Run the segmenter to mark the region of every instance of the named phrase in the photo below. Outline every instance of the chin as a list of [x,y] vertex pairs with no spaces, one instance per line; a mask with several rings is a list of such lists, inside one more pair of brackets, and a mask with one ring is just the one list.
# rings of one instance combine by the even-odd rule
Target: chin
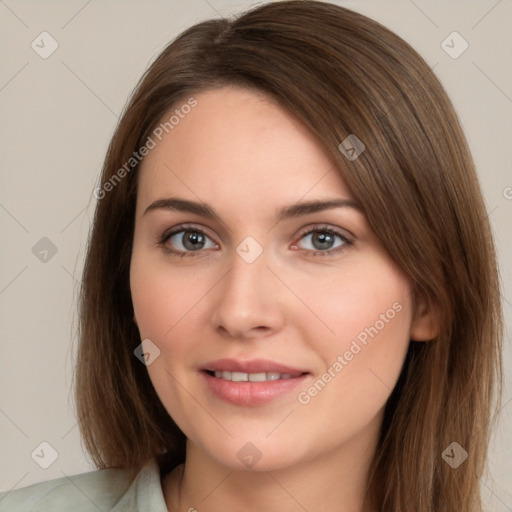
[[[221,465],[233,471],[275,471],[284,469],[300,463],[307,457],[306,453],[297,449],[299,446],[304,447],[304,442],[300,443],[287,436],[277,437],[273,440],[265,439],[264,433],[258,436],[246,437],[238,436],[234,439],[230,439],[223,445],[217,443],[213,446],[203,445],[207,450],[208,456]],[[288,442],[283,441],[288,438]]]

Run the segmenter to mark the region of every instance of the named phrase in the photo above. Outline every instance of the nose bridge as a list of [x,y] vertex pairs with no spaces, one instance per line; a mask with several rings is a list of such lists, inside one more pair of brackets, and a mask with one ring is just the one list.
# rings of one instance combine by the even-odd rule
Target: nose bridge
[[[245,254],[243,251],[244,246],[240,244],[231,259],[231,270],[228,275],[228,280],[236,292],[246,291],[248,286],[258,291],[257,283],[264,284],[265,278],[269,271],[267,267],[268,263],[267,252],[262,250],[260,254],[256,256],[252,253],[250,249]],[[262,291],[263,286],[259,286],[259,291]]]
[[212,317],[216,328],[226,331],[234,337],[245,337],[256,331],[277,329],[282,321],[282,313],[279,303],[277,285],[275,277],[267,267],[268,260],[266,251],[260,249],[256,252],[256,248],[249,239],[246,243],[242,242],[233,253],[230,263],[230,270],[221,281]]

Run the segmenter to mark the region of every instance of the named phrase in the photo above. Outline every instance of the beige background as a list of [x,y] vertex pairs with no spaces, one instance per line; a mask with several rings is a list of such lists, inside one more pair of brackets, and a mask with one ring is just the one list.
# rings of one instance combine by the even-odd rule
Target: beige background
[[[173,37],[195,22],[221,15],[228,15],[255,4],[249,1],[203,0],[102,1],[98,0],[48,1],[0,0],[1,68],[0,83],[2,188],[0,194],[0,224],[2,232],[0,279],[1,325],[0,392],[0,491],[91,469],[82,452],[70,391],[72,369],[77,286],[82,267],[84,248],[95,204],[92,195],[108,143],[126,99],[147,65]],[[410,0],[354,0],[337,3],[361,12],[383,23],[412,44],[434,69],[446,87],[463,122],[475,158],[499,250],[502,272],[504,305],[508,328],[505,344],[506,384],[501,421],[491,450],[491,478],[481,482],[489,511],[512,511],[512,349],[509,331],[512,318],[512,239],[510,232],[512,201],[511,147],[512,91],[511,54],[512,0],[450,1]],[[445,52],[440,43],[455,30],[470,44],[467,50],[455,60]],[[58,42],[58,49],[45,60],[30,47],[33,40],[45,30]],[[42,469],[30,456],[44,440],[59,454],[49,469]],[[48,237],[58,250],[43,263],[31,250],[42,237]]]

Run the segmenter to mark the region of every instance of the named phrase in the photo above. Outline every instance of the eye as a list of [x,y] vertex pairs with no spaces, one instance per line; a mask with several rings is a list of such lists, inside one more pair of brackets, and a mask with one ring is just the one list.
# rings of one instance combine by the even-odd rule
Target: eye
[[214,242],[200,229],[193,227],[185,227],[181,227],[163,235],[158,244],[166,248],[170,252],[182,256],[194,256],[190,253],[199,252],[203,249],[216,249],[220,246]]
[[[202,230],[193,226],[181,226],[163,234],[158,243],[167,252],[180,257],[191,256],[196,256],[204,249],[219,249],[220,246],[216,243]],[[324,256],[331,255],[340,251],[351,245],[353,242],[340,232],[332,228],[323,226],[311,229],[305,233],[300,238],[301,242],[292,245],[291,249],[303,249],[313,256]]]
[[314,256],[321,255],[327,255],[332,254],[344,249],[352,243],[345,235],[331,228],[319,227],[310,230],[302,235],[300,240],[304,241],[299,244],[294,244],[293,248],[300,248],[308,251],[312,251]]

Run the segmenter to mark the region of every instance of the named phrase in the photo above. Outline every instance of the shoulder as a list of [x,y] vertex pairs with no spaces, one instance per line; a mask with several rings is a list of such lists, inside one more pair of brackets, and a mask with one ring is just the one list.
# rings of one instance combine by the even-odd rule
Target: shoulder
[[126,469],[104,469],[76,475],[67,476],[0,493],[0,512],[59,512],[64,511],[85,512],[102,510],[112,512],[138,510],[137,503],[144,500],[141,494],[148,493],[148,499],[161,491],[159,470],[155,461],[149,461],[137,475]]

